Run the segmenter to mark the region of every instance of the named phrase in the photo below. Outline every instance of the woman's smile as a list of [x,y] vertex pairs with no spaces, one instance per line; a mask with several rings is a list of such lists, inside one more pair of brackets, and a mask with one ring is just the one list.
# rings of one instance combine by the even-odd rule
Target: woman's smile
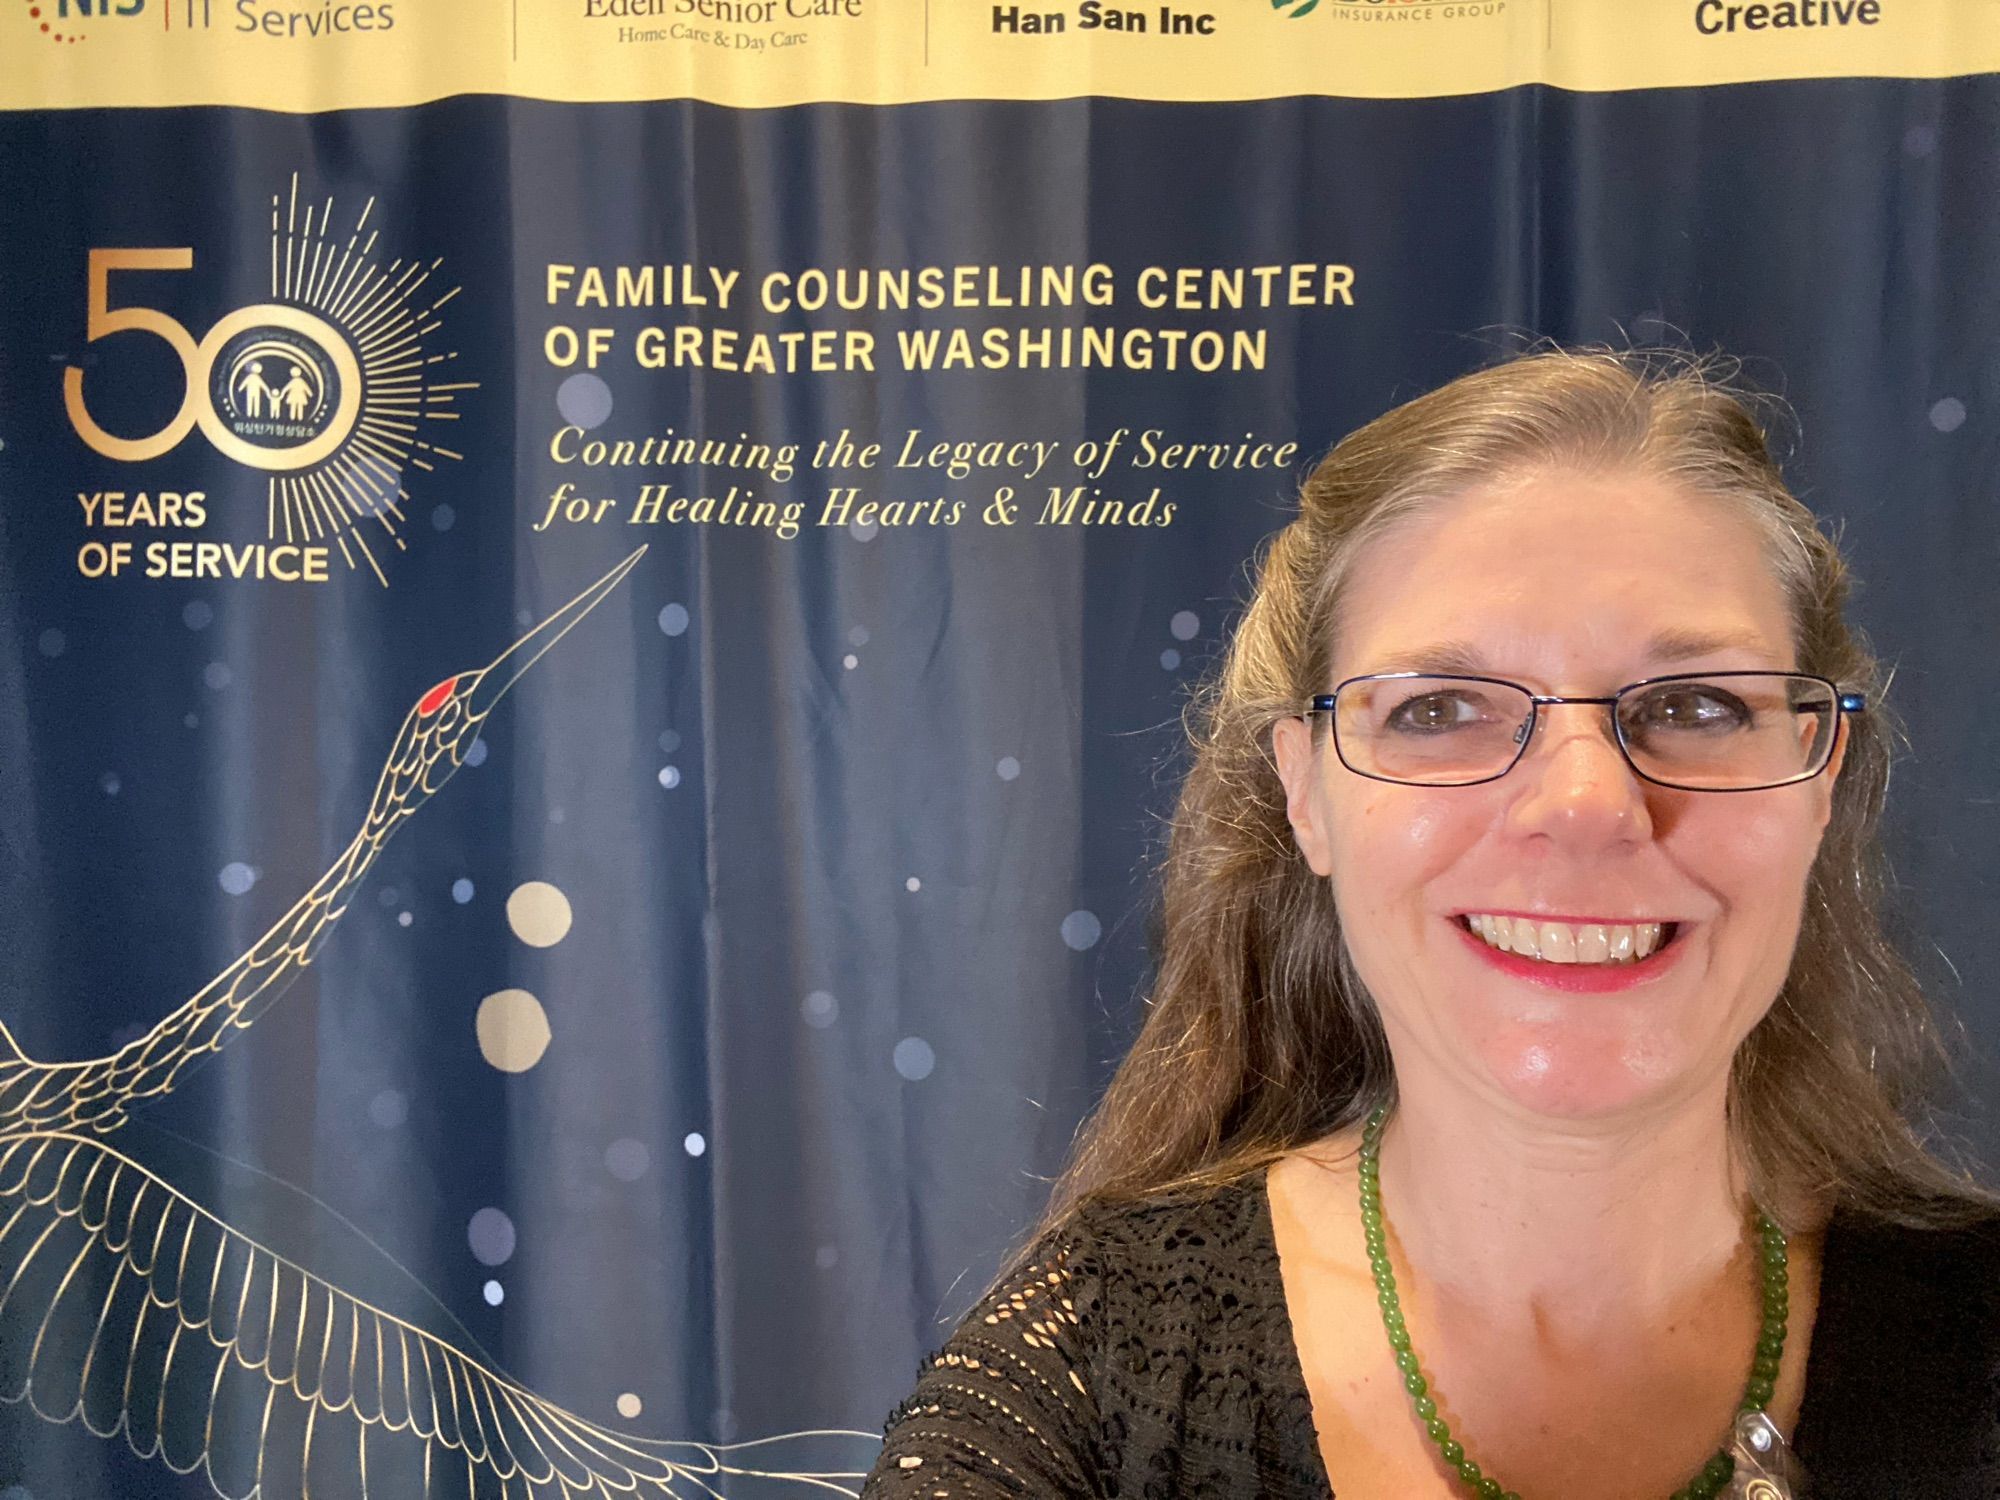
[[1479,913],[1448,919],[1479,962],[1503,974],[1552,989],[1575,993],[1612,993],[1655,982],[1672,969],[1686,949],[1676,940],[1690,924],[1649,921],[1626,922],[1611,918],[1552,920],[1517,914]]
[[1460,915],[1456,920],[1496,949],[1555,964],[1618,964],[1645,959],[1670,941],[1680,924],[1672,920],[1644,918],[1547,916],[1528,913],[1474,912]]

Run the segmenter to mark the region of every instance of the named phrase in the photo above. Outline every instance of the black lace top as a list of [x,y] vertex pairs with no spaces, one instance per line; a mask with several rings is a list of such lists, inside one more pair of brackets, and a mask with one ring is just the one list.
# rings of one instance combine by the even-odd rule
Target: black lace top
[[[967,1317],[941,1351],[924,1363],[915,1393],[892,1414],[863,1500],[991,1500],[1015,1496],[1185,1500],[1229,1496],[1332,1500],[1282,1290],[1267,1195],[1261,1177],[1203,1198],[1088,1211],[1048,1241]],[[2000,1226],[1945,1232],[1867,1225],[1836,1215],[1826,1232],[1820,1297],[1794,1451],[1812,1481],[1812,1500],[1987,1500],[2000,1495]]]

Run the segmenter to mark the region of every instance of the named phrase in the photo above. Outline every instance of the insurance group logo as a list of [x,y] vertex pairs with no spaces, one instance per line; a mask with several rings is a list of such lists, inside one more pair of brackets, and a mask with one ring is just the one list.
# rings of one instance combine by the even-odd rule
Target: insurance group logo
[[1269,0],[1272,10],[1288,20],[1300,20],[1317,12],[1340,21],[1398,23],[1460,20],[1499,16],[1507,13],[1509,0]]
[[28,23],[50,42],[72,45],[112,31],[155,34],[248,34],[263,38],[297,42],[394,30],[399,0],[12,0],[27,13]]
[[[383,258],[373,198],[350,218],[330,198],[303,198],[295,175],[287,191],[271,198],[270,300],[229,309],[200,334],[144,298],[159,274],[198,271],[193,246],[96,248],[87,252],[85,346],[119,333],[143,333],[166,344],[180,366],[177,391],[144,393],[140,404],[174,413],[153,431],[134,434],[125,412],[99,410],[106,393],[134,401],[111,361],[134,346],[125,340],[65,365],[62,395],[70,426],[88,449],[118,464],[138,466],[122,488],[80,493],[88,538],[77,561],[85,576],[225,576],[324,582],[334,559],[387,583],[384,559],[405,547],[412,485],[461,453],[436,438],[478,382],[457,377],[457,354],[444,345],[447,308],[460,289],[446,283],[441,259]],[[143,548],[99,532],[123,526],[241,532],[246,517],[229,514],[191,480],[185,445],[197,431],[210,448],[235,465],[264,477],[263,541],[253,545],[155,536]]]

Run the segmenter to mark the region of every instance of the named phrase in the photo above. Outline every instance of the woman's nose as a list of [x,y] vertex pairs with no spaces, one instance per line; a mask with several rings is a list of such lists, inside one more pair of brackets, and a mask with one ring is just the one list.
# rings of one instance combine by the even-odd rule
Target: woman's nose
[[1522,781],[1509,818],[1523,832],[1543,834],[1562,841],[1592,844],[1644,841],[1653,831],[1645,787],[1617,743],[1606,708],[1596,704],[1541,705],[1525,752],[1508,776]]

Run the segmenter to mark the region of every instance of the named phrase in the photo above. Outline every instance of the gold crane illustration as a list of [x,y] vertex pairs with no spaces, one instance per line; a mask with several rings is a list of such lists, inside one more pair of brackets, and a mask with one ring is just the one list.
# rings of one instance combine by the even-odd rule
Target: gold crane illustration
[[443,679],[412,705],[386,758],[362,827],[316,884],[247,951],[150,1031],[106,1057],[57,1064],[28,1058],[0,1023],[0,1397],[56,1422],[77,1422],[183,1474],[200,1470],[227,1500],[364,1500],[690,1496],[805,1489],[851,1495],[862,1473],[837,1466],[788,1471],[765,1465],[869,1434],[827,1430],[731,1445],[635,1438],[566,1411],[494,1370],[480,1358],[334,1285],[233,1228],[103,1138],[126,1122],[128,1106],[169,1093],[183,1074],[251,1025],[310,964],[388,839],[456,772],[486,717],[519,678],[616,588],[647,549],[640,548],[482,668]]

